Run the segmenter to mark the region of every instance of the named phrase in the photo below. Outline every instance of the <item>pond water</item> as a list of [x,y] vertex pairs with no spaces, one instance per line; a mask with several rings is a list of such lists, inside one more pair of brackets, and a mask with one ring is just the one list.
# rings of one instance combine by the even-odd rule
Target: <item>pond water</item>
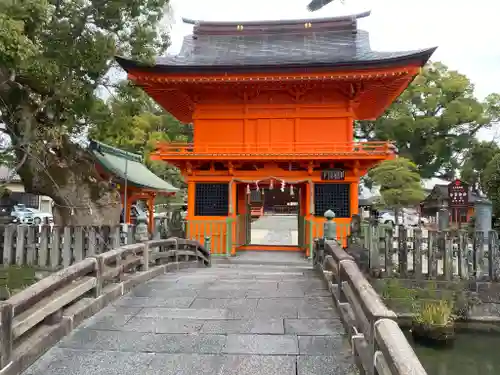
[[429,375],[500,375],[500,334],[496,333],[460,333],[456,337],[453,347],[446,349],[432,349],[415,344],[408,334],[408,338],[421,362]]

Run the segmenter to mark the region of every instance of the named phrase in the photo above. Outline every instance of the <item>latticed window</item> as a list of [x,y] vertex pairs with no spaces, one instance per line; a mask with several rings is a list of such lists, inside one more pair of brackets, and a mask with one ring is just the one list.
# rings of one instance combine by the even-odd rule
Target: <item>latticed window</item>
[[195,216],[228,216],[229,200],[229,187],[228,183],[197,183],[195,193]]
[[314,200],[315,216],[323,216],[326,210],[332,210],[338,218],[348,218],[351,216],[350,205],[350,184],[333,183],[331,184],[315,184],[315,196]]

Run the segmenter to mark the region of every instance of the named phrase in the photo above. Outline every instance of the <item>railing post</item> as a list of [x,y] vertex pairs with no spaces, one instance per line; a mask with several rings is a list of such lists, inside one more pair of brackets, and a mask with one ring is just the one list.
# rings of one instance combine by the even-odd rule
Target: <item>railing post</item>
[[25,224],[21,224],[17,226],[17,228],[16,249],[15,256],[15,264],[19,265],[19,266],[23,265],[26,253],[26,236],[28,227],[29,226]]
[[229,217],[227,218],[226,219],[226,256],[231,256],[232,248],[232,219],[233,218]]
[[332,220],[335,218],[335,213],[331,210],[327,210],[324,214],[325,219],[324,228],[323,232],[325,240],[337,240],[337,229],[336,222]]
[[314,241],[314,249],[315,247],[313,262],[314,266],[322,266],[324,261],[324,253],[325,239],[315,238]]
[[207,251],[209,254],[211,250],[211,238],[209,236],[205,236],[204,241],[204,247]]
[[143,261],[141,269],[141,271],[148,271],[149,269],[150,256],[149,249],[149,242],[146,242],[142,245],[144,245],[143,250]]
[[141,222],[136,225],[135,236],[135,238],[136,242],[143,242],[148,240],[149,238],[149,234],[148,230],[147,225],[146,223]]
[[11,304],[4,302],[0,302],[0,369],[2,369],[9,364],[11,358],[13,341],[12,331],[13,313],[13,307]]
[[408,276],[408,231],[406,227],[401,223],[398,227],[398,269],[400,277],[405,278]]
[[95,267],[94,275],[96,278],[96,286],[94,290],[94,298],[98,298],[101,294],[104,286],[104,279],[103,275],[105,270],[104,257],[101,255],[95,255],[94,258],[96,262]]
[[5,229],[4,233],[3,254],[3,265],[10,265],[15,263],[15,254],[13,254],[13,251],[15,243],[15,238],[17,229],[15,224],[8,224]]
[[380,239],[379,222],[374,218],[370,218],[370,228],[369,257],[369,267],[372,272],[380,269]]

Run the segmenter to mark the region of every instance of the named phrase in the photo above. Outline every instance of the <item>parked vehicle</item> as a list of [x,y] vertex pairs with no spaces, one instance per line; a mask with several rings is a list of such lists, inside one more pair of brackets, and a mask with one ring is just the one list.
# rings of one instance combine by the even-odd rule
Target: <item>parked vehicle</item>
[[53,219],[53,215],[49,213],[39,211],[39,210],[31,208],[26,208],[29,210],[33,213],[33,222],[35,225],[48,224],[52,224],[54,220]]
[[17,219],[17,223],[22,224],[33,224],[34,217],[33,216],[33,212],[29,209],[23,204],[17,204],[12,207],[11,215]]
[[[425,225],[429,223],[429,219],[421,217],[419,218],[418,214],[405,212],[400,212],[398,215],[398,223],[412,226]],[[394,212],[388,211],[380,211],[378,219],[380,223],[394,225],[396,224],[396,217]]]

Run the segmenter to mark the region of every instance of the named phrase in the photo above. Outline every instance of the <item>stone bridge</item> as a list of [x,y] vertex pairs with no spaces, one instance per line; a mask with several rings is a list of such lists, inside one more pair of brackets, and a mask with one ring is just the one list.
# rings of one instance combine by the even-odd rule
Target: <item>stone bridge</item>
[[[337,375],[361,373],[388,375],[426,374],[395,322],[383,317],[392,314],[382,306],[363,282],[363,278],[356,265],[336,243],[317,249],[316,270],[296,253],[247,253],[237,258],[223,260],[211,265],[209,253],[198,243],[186,240],[170,239],[126,246],[80,262],[49,277],[15,295],[1,306],[1,374],[51,375],[150,374],[216,374]],[[337,296],[331,275],[342,275],[352,295]],[[351,322],[359,307],[363,310],[361,323]],[[352,299],[353,309],[341,301],[346,297]],[[375,298],[363,304],[363,298]],[[342,271],[345,261],[350,266]]]

